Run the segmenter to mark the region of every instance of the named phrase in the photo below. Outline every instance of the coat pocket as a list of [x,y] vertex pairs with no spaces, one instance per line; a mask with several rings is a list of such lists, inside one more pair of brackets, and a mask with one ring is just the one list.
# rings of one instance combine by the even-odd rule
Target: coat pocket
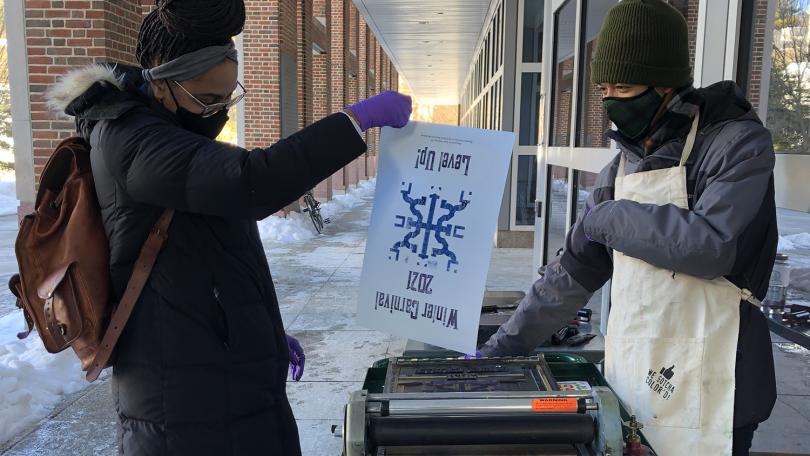
[[223,346],[226,350],[230,350],[230,334],[229,321],[225,307],[221,298],[221,291],[215,286],[212,291],[214,297],[217,305],[217,308],[220,319],[220,323],[216,330],[222,342]]

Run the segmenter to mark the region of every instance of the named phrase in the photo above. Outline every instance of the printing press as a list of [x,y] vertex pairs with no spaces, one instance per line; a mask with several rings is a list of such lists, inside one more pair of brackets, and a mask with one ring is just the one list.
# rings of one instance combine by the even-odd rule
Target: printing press
[[362,390],[353,393],[345,409],[343,455],[348,456],[421,455],[570,455],[595,456],[654,455],[640,431],[642,426],[626,414],[594,364],[572,355],[540,354],[532,357],[467,359],[451,358],[393,358],[378,362],[369,370]]

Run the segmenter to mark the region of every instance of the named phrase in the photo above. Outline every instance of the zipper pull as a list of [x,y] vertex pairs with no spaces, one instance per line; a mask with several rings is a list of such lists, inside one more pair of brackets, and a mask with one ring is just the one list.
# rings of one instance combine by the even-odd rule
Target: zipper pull
[[218,287],[214,287],[212,291],[215,298],[218,304],[219,308],[222,315],[222,319],[224,326],[224,333],[222,336],[222,344],[226,351],[230,350],[229,339],[229,334],[228,321],[227,316],[224,309],[224,305],[220,298],[220,292]]

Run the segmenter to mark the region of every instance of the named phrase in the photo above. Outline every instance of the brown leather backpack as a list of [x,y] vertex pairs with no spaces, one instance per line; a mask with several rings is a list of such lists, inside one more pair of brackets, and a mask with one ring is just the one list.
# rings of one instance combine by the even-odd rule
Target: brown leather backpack
[[81,361],[82,370],[86,372],[88,381],[93,382],[108,364],[115,345],[150,274],[155,261],[167,238],[166,234],[174,212],[167,209],[154,227],[143,247],[120,304],[110,302],[109,247],[96,195],[90,160],[90,147],[83,139],[74,137],[60,143],[43,170],[35,205],[35,212],[23,217],[16,242],[16,253],[20,274],[12,277],[8,286],[17,298],[17,305],[24,313],[28,328],[17,336],[23,340],[35,327],[49,353],[58,353],[71,346]]

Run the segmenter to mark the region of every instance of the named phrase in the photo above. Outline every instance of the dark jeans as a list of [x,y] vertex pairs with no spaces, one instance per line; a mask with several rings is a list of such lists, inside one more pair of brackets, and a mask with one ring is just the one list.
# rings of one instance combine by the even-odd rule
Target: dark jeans
[[733,443],[732,456],[748,456],[755,430],[758,428],[758,424],[751,425],[733,429]]

